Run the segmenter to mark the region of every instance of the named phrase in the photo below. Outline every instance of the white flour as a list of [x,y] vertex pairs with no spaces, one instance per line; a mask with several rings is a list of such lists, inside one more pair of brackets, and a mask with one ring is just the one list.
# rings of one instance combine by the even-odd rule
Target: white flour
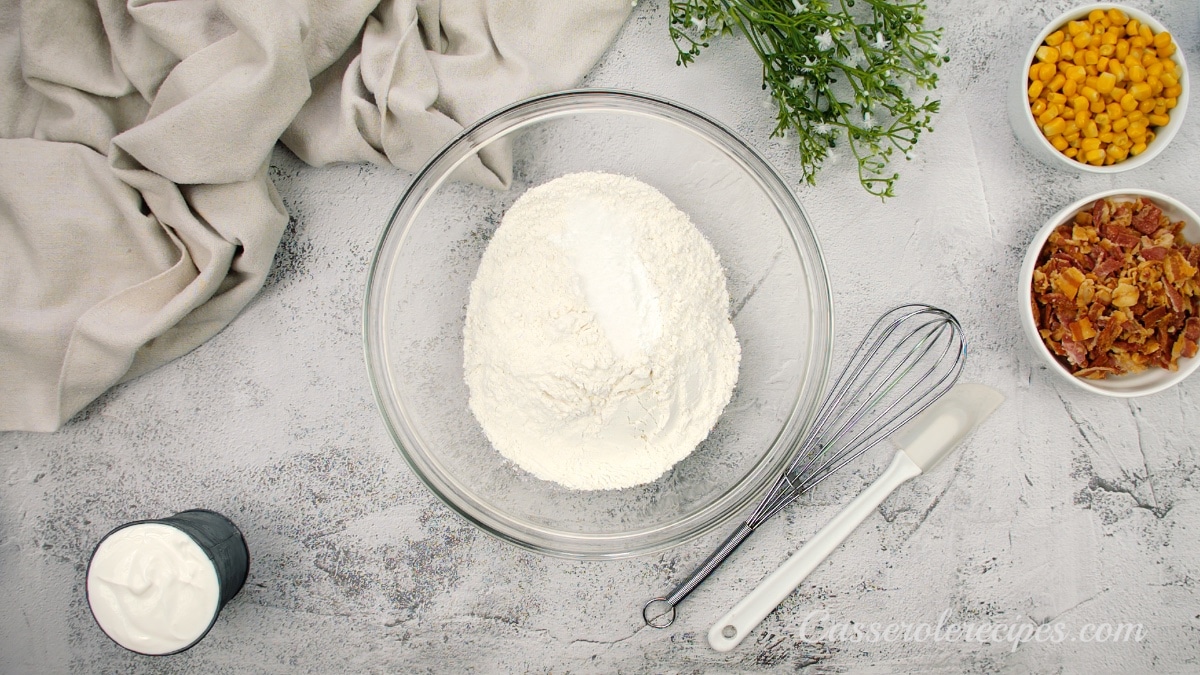
[[537,476],[576,489],[617,489],[653,481],[688,454],[706,437],[730,399],[737,378],[740,350],[729,315],[729,298],[719,261],[710,244],[674,204],[654,188],[632,178],[605,173],[578,173],[561,177],[529,190],[509,209],[486,250],[471,290],[464,333],[465,370],[471,408],[491,442],[502,455]]

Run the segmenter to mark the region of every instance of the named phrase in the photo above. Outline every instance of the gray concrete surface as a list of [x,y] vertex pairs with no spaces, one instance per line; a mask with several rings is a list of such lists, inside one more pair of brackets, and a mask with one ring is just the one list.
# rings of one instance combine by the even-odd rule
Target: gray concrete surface
[[[367,267],[378,233],[411,175],[377,167],[309,168],[281,149],[271,172],[292,217],[268,285],[233,325],[193,353],[104,395],[57,434],[0,433],[0,672],[334,672],[515,671],[548,672],[844,671],[1195,672],[1200,666],[1199,558],[1200,377],[1162,394],[1126,402],[1085,395],[1051,376],[1023,340],[1014,301],[1017,269],[1029,238],[1058,208],[1086,194],[1117,186],[1153,187],[1199,207],[1200,112],[1193,111],[1179,137],[1156,162],[1117,177],[1075,176],[1043,166],[1014,143],[1004,111],[1005,76],[1037,29],[1072,3],[938,1],[928,10],[931,21],[945,26],[952,61],[942,72],[943,113],[903,174],[897,198],[882,204],[859,189],[849,159],[826,168],[816,188],[799,184],[795,150],[776,138],[757,63],[743,40],[722,40],[688,69],[677,68],[666,32],[666,2],[643,2],[586,84],[642,90],[686,102],[727,122],[767,156],[793,184],[815,223],[832,275],[839,335],[851,341],[882,308],[910,299],[938,303],[958,313],[973,342],[965,379],[997,386],[1009,401],[941,470],[901,488],[737,651],[718,655],[705,642],[707,627],[873,478],[888,460],[881,452],[836,478],[755,535],[725,568],[683,605],[677,625],[664,632],[643,628],[637,611],[645,599],[661,593],[709,552],[713,536],[655,556],[618,562],[569,562],[524,552],[480,533],[437,501],[411,473],[393,448],[372,403],[361,355],[360,311]],[[222,510],[243,528],[252,548],[251,578],[203,643],[183,655],[163,658],[138,657],[112,644],[96,628],[83,601],[83,570],[96,539],[117,523],[191,507]],[[1000,627],[978,638],[842,640],[837,624],[937,624]],[[1138,2],[1167,23],[1193,63],[1200,63],[1200,19],[1195,2]],[[1059,624],[1062,639],[1010,643],[1007,628]],[[1087,641],[1100,625],[1140,624],[1141,640]]]

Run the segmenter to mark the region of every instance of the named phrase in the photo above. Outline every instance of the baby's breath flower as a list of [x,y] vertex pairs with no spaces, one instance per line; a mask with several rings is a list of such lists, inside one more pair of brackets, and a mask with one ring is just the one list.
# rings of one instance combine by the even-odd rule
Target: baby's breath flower
[[859,178],[866,190],[881,197],[892,196],[898,175],[889,169],[889,161],[902,155],[910,161],[921,133],[931,130],[931,121],[940,104],[926,97],[916,104],[905,90],[936,88],[936,68],[948,60],[940,42],[942,29],[927,29],[924,24],[924,0],[901,3],[867,1],[857,4],[852,15],[850,0],[795,0],[770,9],[757,0],[669,0],[670,34],[678,50],[677,64],[689,65],[716,35],[743,34],[765,65],[764,84],[770,95],[764,104],[775,109],[778,124],[773,135],[789,140],[795,131],[803,176],[812,185],[821,165],[839,159],[830,149],[843,138],[857,162]]

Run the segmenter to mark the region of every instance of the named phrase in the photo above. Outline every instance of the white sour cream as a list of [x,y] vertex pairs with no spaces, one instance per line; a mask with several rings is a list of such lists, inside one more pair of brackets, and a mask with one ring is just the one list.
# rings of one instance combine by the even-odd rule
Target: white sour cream
[[87,596],[94,616],[101,628],[117,643],[131,650],[152,655],[171,653],[189,646],[204,634],[218,610],[220,590],[216,569],[199,545],[185,533],[168,525],[157,523],[143,523],[118,530],[103,541],[92,558],[87,577]]

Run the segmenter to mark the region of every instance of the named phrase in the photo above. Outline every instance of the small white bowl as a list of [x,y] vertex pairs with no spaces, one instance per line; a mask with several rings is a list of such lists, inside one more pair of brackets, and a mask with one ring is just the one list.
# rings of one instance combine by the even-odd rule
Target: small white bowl
[[1079,162],[1066,156],[1055,148],[1043,134],[1032,113],[1027,95],[1029,70],[1035,59],[1036,51],[1050,34],[1059,29],[1064,29],[1069,21],[1083,18],[1096,9],[1119,9],[1129,17],[1149,26],[1155,35],[1168,29],[1158,20],[1142,11],[1125,5],[1109,3],[1098,3],[1082,6],[1064,13],[1052,21],[1040,32],[1011,75],[1008,108],[1010,124],[1017,138],[1025,148],[1044,162],[1056,167],[1085,172],[1105,174],[1118,173],[1139,167],[1149,162],[1164,149],[1182,126],[1190,94],[1189,75],[1182,48],[1178,47],[1170,58],[1177,63],[1182,92],[1175,107],[1170,112],[1170,121],[1166,126],[1155,129],[1155,138],[1142,153],[1107,166],[1096,166]]
[[1111,376],[1101,380],[1092,380],[1076,377],[1065,367],[1045,345],[1039,333],[1032,303],[1032,277],[1039,255],[1052,232],[1060,225],[1069,221],[1082,209],[1103,198],[1115,201],[1135,201],[1139,196],[1151,200],[1174,222],[1181,220],[1185,222],[1182,234],[1189,243],[1200,242],[1200,217],[1191,209],[1172,197],[1150,190],[1125,188],[1103,191],[1081,199],[1067,206],[1050,218],[1033,239],[1028,249],[1021,270],[1017,298],[1022,327],[1032,347],[1049,366],[1050,370],[1083,390],[1102,395],[1127,398],[1152,394],[1164,390],[1181,381],[1200,367],[1200,357],[1179,358],[1177,372],[1159,368],[1150,368],[1142,372]]

